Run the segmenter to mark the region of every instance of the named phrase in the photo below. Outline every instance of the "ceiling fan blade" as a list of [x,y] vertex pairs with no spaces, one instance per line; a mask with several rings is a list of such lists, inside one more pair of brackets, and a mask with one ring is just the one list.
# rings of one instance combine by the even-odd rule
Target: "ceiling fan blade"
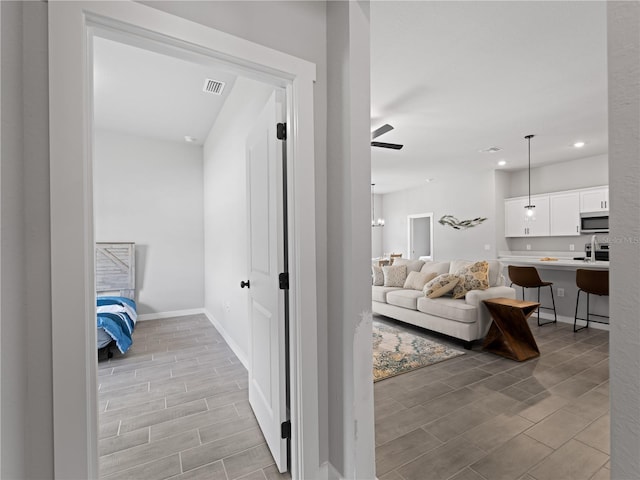
[[399,150],[403,148],[403,145],[399,144],[388,143],[378,142],[371,142],[371,146],[378,147],[387,148],[392,149]]
[[372,132],[371,136],[372,140],[394,129],[394,127],[389,124],[385,124],[380,127]]

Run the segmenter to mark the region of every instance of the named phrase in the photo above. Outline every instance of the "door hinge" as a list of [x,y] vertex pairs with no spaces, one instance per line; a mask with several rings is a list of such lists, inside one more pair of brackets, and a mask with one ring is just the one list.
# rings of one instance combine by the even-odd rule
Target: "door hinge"
[[291,438],[291,422],[288,420],[281,424],[281,438],[283,439],[287,439]]
[[289,288],[289,276],[288,272],[284,272],[279,274],[279,288],[283,290],[288,290]]
[[286,123],[277,123],[277,139],[282,140],[286,140]]

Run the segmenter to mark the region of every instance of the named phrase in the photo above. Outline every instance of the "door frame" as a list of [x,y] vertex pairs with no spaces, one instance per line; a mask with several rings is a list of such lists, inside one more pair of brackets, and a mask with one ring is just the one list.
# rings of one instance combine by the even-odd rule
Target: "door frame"
[[289,213],[290,283],[291,414],[292,420],[291,456],[293,478],[315,478],[319,476],[319,434],[317,326],[313,88],[316,72],[312,63],[191,21],[133,2],[49,2],[49,102],[51,233],[54,459],[55,479],[98,478],[98,414],[96,337],[95,318],[93,197],[92,182],[92,39],[97,30],[159,42],[170,48],[211,58],[267,82],[284,87],[286,91],[288,138],[287,144]]
[[413,249],[413,220],[420,218],[430,218],[430,256],[433,261],[434,256],[433,241],[433,212],[428,213],[414,214],[408,215],[408,246],[407,257],[411,259],[411,253]]

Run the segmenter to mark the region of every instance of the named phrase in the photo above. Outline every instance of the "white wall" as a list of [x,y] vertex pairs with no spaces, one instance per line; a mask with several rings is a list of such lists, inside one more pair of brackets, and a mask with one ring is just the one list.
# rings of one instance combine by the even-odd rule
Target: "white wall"
[[22,51],[23,47],[22,34],[23,10],[20,4],[13,2],[1,2],[1,52],[2,64],[1,101],[2,115],[0,152],[1,158],[0,179],[1,205],[0,216],[1,276],[0,281],[1,291],[0,318],[2,323],[0,357],[1,401],[2,450],[0,478],[26,478],[28,429],[24,428],[28,420],[27,391],[28,368],[27,363],[28,348],[27,333],[28,326],[23,308],[26,302],[25,277],[25,232],[23,228],[25,201],[22,193],[25,185],[24,171],[22,163],[24,154],[23,133],[23,93],[22,86],[23,74]]
[[[372,258],[382,257],[384,252],[383,245],[383,233],[384,227],[371,227],[372,247]],[[383,203],[383,196],[378,194],[374,194],[375,215],[375,219],[380,218],[384,218]]]
[[640,148],[638,133],[640,129],[640,87],[638,80],[640,73],[640,3],[617,1],[607,3],[607,10],[609,89],[609,130],[611,229],[615,232],[616,242],[612,244],[610,288],[611,313],[610,356],[611,412],[611,480],[637,478],[640,470],[640,384],[640,327],[638,323],[640,271]]
[[[536,167],[531,169],[531,194],[535,194],[599,186],[608,184],[608,155],[598,155],[570,161]],[[528,171],[524,169],[510,173],[508,197],[513,197],[528,195]]]
[[244,361],[248,360],[250,327],[248,313],[248,291],[239,287],[240,282],[247,279],[248,272],[247,257],[248,245],[246,189],[246,138],[254,122],[273,90],[271,86],[239,76],[204,144],[204,218],[205,232],[204,273],[205,285],[204,303],[206,312],[224,332],[226,337],[236,347],[236,354]]
[[370,264],[371,260],[370,191],[371,166],[370,131],[370,73],[369,2],[327,2],[327,55],[332,68],[328,81],[328,109],[329,115],[327,172],[328,176],[328,270],[329,275],[328,294],[329,317],[328,321],[329,409],[329,459],[344,478],[363,479],[374,478],[373,384],[372,369]]
[[[391,193],[383,195],[383,204],[386,225],[383,229],[383,247],[385,252],[403,253],[403,257],[407,257],[408,239],[408,215],[429,212],[434,212],[433,253],[435,260],[496,258],[495,232],[496,222],[495,205],[496,201],[494,191],[495,179],[493,171],[486,171],[478,174],[440,180],[421,187]],[[449,226],[444,226],[437,222],[445,214],[453,215],[460,220],[487,217],[486,221],[477,226],[464,230],[456,230]],[[489,245],[489,250],[485,250],[485,245]]]
[[97,242],[136,242],[136,285],[139,314],[160,313],[202,308],[204,304],[204,268],[203,187],[202,183],[203,165],[202,147],[184,143],[170,142],[107,131],[97,131],[95,137],[94,186],[94,217]]
[[0,2],[1,19],[0,82],[1,134],[0,155],[0,222],[0,298],[1,345],[0,350],[0,402],[1,406],[0,478],[51,479],[53,468],[52,380],[51,373],[51,316],[48,132],[48,101],[47,8],[44,2]]

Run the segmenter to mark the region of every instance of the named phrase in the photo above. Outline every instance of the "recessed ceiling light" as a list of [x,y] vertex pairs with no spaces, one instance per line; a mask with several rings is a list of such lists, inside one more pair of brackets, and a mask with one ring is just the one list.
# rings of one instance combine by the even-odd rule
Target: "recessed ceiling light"
[[428,178],[424,180],[428,183],[434,182],[433,181],[436,179],[432,178]]
[[499,166],[505,166],[507,164],[506,160],[500,160],[498,163]]
[[188,143],[193,143],[197,141],[197,138],[190,136],[184,136],[184,141]]
[[479,150],[480,153],[495,153],[502,150],[502,148],[497,146],[493,146],[483,149]]
[[578,141],[573,144],[574,147],[579,148],[583,147],[585,144],[586,143],[582,141]]

